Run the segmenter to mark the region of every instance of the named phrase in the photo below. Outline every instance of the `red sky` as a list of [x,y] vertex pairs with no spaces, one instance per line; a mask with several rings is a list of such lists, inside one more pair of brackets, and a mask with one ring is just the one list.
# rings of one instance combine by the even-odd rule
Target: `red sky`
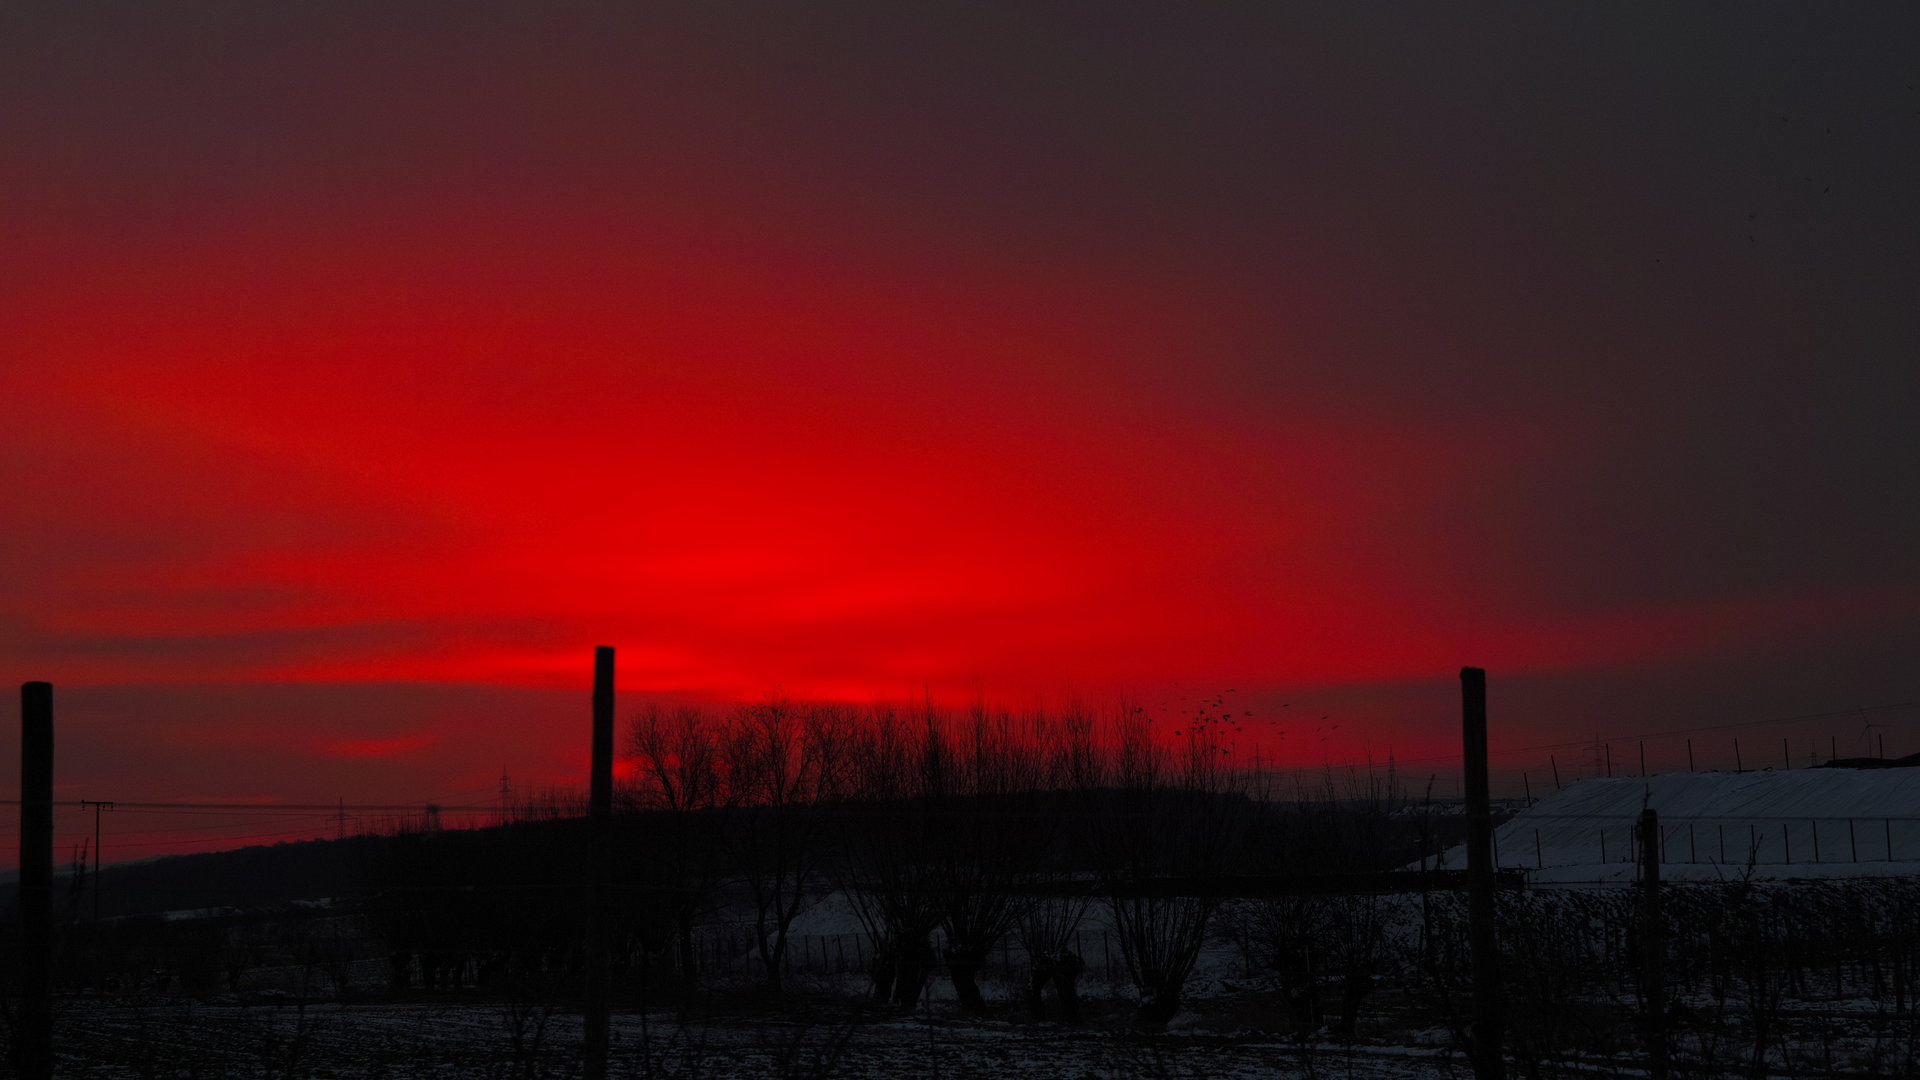
[[[577,777],[590,646],[619,646],[623,699],[990,694],[1012,702],[1227,689],[1348,719],[1326,745],[1296,730],[1283,753],[1308,765],[1390,746],[1416,758],[1449,752],[1460,665],[1493,672],[1496,750],[1918,701],[1920,501],[1914,500],[1920,106],[1903,53],[1912,15],[1773,8],[1729,24],[1701,12],[1518,13],[1477,27],[1424,11],[1198,14],[1142,6],[897,12],[891,5],[697,7],[669,17],[570,6],[14,9],[0,32],[2,390],[11,406],[0,440],[0,668],[58,687],[62,798],[486,802],[502,760],[529,785]],[[1912,709],[1879,715],[1911,751]]]

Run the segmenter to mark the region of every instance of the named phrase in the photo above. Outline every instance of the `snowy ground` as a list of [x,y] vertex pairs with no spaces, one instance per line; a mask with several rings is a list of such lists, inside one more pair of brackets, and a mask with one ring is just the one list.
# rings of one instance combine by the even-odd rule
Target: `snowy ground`
[[[710,1078],[717,1080],[828,1076],[858,1080],[910,1077],[1030,1077],[1036,1080],[1100,1080],[1125,1077],[1265,1078],[1329,1071],[1361,1080],[1411,1080],[1460,1075],[1460,1065],[1443,1047],[1359,1041],[1350,1046],[1318,1040],[1305,1043],[1249,1032],[1176,1031],[1156,1036],[1117,1035],[1096,1028],[961,1020],[931,1012],[909,1017],[856,1016],[841,1008],[812,1016],[714,1017],[681,1028],[667,1013],[616,1015],[610,1071],[614,1077]],[[512,1042],[513,1016],[505,1007],[416,1005],[306,1007],[166,1006],[100,1008],[67,1013],[59,1033],[61,1077],[228,1076],[303,1076],[317,1078],[468,1078],[578,1075],[579,1016],[550,1016],[539,1045]]]
[[[1272,999],[1216,1000],[1200,1012],[1183,1014],[1166,1034],[1143,1035],[1126,1031],[1118,1010],[1095,1006],[1086,1024],[1073,1027],[1008,1019],[965,1020],[937,1007],[902,1016],[862,1010],[843,999],[800,994],[774,1009],[748,1000],[683,1023],[669,1011],[615,1013],[609,1075],[654,1080],[892,1080],[896,1078],[1078,1080],[1181,1078],[1232,1080],[1328,1076],[1359,1080],[1463,1080],[1473,1073],[1440,1026],[1371,1024],[1351,1041],[1319,1035],[1303,1040],[1265,1029]],[[105,1080],[148,1078],[304,1077],[314,1080],[482,1080],[580,1076],[581,1019],[575,1013],[518,1011],[504,1004],[215,1005],[175,1002],[69,1006],[58,1019],[56,1076]],[[1788,1005],[1776,1011],[1764,1077],[1913,1077],[1920,1038],[1913,1015],[1892,1013],[1885,1002],[1861,1000]],[[1677,1047],[1676,1076],[1751,1078],[1751,1052],[1738,1041],[1695,1037]],[[1618,1047],[1537,1063],[1553,1077],[1642,1077],[1646,1061]],[[1529,1073],[1514,1059],[1510,1075]]]

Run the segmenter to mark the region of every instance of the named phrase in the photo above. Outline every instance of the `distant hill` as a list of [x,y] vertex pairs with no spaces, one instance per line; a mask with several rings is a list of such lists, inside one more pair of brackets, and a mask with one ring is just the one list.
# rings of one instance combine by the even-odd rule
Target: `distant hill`
[[[169,856],[104,867],[101,872],[100,911],[103,917],[227,907],[251,908],[280,906],[295,900],[342,896],[358,888],[359,867],[364,865],[367,847],[375,838],[359,837],[345,839],[286,842],[218,852]],[[63,866],[55,872],[55,911],[76,900],[87,915],[93,911],[92,882],[76,898],[71,892],[71,876]],[[11,873],[0,887],[0,908],[12,909],[17,901],[17,873]]]

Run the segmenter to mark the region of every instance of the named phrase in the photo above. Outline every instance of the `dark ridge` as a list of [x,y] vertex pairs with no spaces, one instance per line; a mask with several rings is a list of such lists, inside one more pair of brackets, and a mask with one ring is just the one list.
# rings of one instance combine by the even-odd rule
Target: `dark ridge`
[[1920,766],[1920,752],[1900,758],[1861,757],[1857,758],[1835,759],[1815,767],[1826,768],[1876,769],[1911,767]]

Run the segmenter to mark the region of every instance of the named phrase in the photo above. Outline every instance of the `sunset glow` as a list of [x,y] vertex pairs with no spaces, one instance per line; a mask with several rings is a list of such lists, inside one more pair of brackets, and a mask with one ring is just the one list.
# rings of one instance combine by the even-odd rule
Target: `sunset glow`
[[0,61],[13,99],[0,175],[0,330],[9,421],[0,438],[0,667],[60,690],[61,797],[486,802],[504,762],[528,786],[578,780],[591,646],[618,646],[622,700],[998,698],[1015,707],[1194,687],[1348,718],[1332,744],[1263,735],[1261,753],[1297,765],[1452,753],[1458,667],[1492,672],[1497,747],[1912,702],[1920,629],[1913,250],[1920,129],[1887,36],[1857,26],[1802,85],[1733,45],[1641,66],[1663,27],[1593,36],[1571,15],[1507,28],[1525,47],[1478,43],[1456,69],[1438,13],[1387,26],[1366,15],[1193,16],[1173,33],[1119,12],[1075,27],[1041,14],[770,9],[752,18],[693,7],[671,17],[481,3],[415,16],[366,7],[10,16]]

